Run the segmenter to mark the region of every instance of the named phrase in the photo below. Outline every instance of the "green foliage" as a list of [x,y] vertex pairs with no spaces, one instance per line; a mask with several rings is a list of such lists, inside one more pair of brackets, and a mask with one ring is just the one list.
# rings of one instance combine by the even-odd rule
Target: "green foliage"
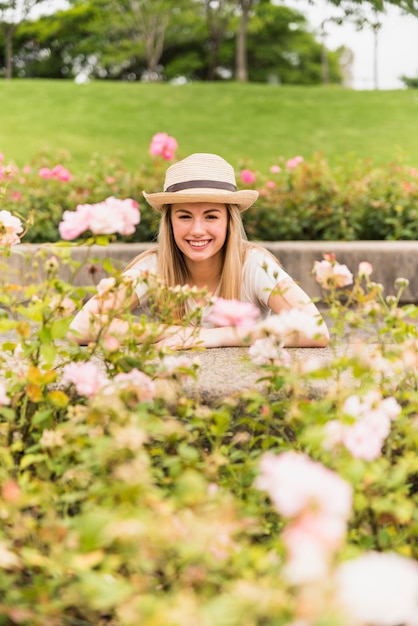
[[264,176],[257,179],[256,188],[262,193],[259,201],[244,214],[245,226],[250,238],[265,240],[376,240],[417,239],[417,172],[414,168],[393,164],[377,168],[370,162],[346,160],[333,169],[322,154],[317,154],[311,162],[303,162],[290,170],[283,162],[281,171],[268,179]]
[[412,77],[402,76],[401,79],[404,84],[407,88],[414,89],[418,88],[418,77]]
[[[155,72],[153,79],[169,80],[181,76],[191,80],[219,80],[216,70],[220,65],[234,77],[235,71],[235,36],[238,20],[234,15],[234,3],[217,7],[185,0],[181,3],[164,0],[144,1],[139,5],[120,0],[92,0],[20,25],[15,37],[15,53],[20,77],[55,78],[72,78],[82,69],[86,69],[92,78],[120,80],[140,80],[147,70]],[[255,3],[250,21],[248,58],[250,70],[250,80],[265,82],[271,73],[279,74],[283,84],[320,84],[322,80],[320,66],[319,45],[302,15],[294,10],[265,3]],[[332,82],[341,83],[341,76],[337,64],[333,64]],[[286,55],[297,58],[297,64],[286,61]],[[296,32],[290,25],[296,23],[299,27]]]
[[[7,257],[18,252],[5,248],[0,295],[2,344],[1,359],[3,394],[0,401],[0,485],[2,524],[0,530],[0,624],[28,626],[98,624],[116,626],[200,624],[211,626],[275,626],[292,622],[300,616],[301,607],[313,623],[347,624],[344,613],[337,616],[330,600],[330,579],[299,587],[288,583],[282,567],[287,560],[282,533],[288,522],[254,484],[262,454],[293,450],[304,453],[339,474],[353,488],[353,508],[345,541],[335,558],[336,563],[371,549],[417,559],[416,531],[418,522],[417,457],[417,307],[398,307],[399,295],[387,300],[378,285],[358,274],[352,289],[327,291],[332,341],[330,354],[318,365],[318,359],[293,361],[285,366],[273,360],[260,367],[259,376],[265,382],[263,391],[250,390],[207,406],[186,384],[197,380],[199,367],[195,351],[171,375],[161,367],[163,356],[149,339],[139,343],[134,319],[129,313],[122,315],[133,326],[117,351],[107,349],[104,332],[97,344],[81,347],[65,339],[69,323],[68,300],[79,306],[86,293],[73,285],[74,268],[69,259],[69,246],[56,246],[51,252],[45,247],[26,260],[32,272],[8,280]],[[324,446],[324,426],[334,419],[343,419],[341,406],[349,396],[379,390],[399,403],[403,411],[393,422],[381,454],[369,462],[341,448],[334,452]],[[87,396],[62,380],[62,368],[71,362],[94,363],[110,378],[107,386]],[[135,367],[147,373],[156,384],[154,398],[145,397],[143,389],[132,384],[122,389],[111,385],[117,374]],[[337,351],[352,331],[369,333],[352,353]],[[65,266],[71,273],[69,282],[61,279],[59,270]],[[305,602],[313,593],[316,602]]]
[[[278,159],[275,165],[278,172],[253,170],[257,181],[252,185],[260,194],[257,204],[243,214],[245,228],[250,239],[271,241],[306,240],[351,241],[358,240],[418,240],[418,171],[406,165],[392,163],[385,166],[374,166],[372,162],[348,159],[333,168],[323,154],[315,154],[311,161],[302,161],[293,168],[291,160]],[[6,200],[8,208],[25,219],[31,218],[31,226],[25,240],[32,243],[54,242],[59,239],[58,225],[62,221],[64,211],[74,211],[79,204],[94,204],[112,196],[122,199],[131,198],[140,204],[141,222],[135,233],[124,239],[128,242],[150,242],[155,240],[158,228],[158,214],[143,200],[142,191],[153,192],[162,190],[167,162],[158,157],[153,160],[149,159],[139,168],[132,172],[116,158],[111,159],[95,155],[82,175],[73,175],[70,181],[42,178],[39,173],[41,167],[52,168],[59,163],[71,168],[71,157],[62,151],[53,161],[47,153],[20,171],[16,170],[7,182]],[[236,167],[239,188],[247,188],[248,184],[240,181],[240,172],[247,167],[247,162],[242,159]]]

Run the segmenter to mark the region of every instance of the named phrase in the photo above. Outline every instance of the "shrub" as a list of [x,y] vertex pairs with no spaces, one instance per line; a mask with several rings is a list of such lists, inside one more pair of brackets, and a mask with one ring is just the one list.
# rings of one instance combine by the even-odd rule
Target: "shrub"
[[[377,167],[370,161],[351,161],[348,157],[339,165],[331,167],[323,154],[317,154],[309,161],[296,157],[273,164],[270,172],[258,172],[246,163],[239,163],[236,168],[240,187],[257,189],[260,193],[258,203],[243,214],[248,237],[253,240],[359,240],[416,239],[418,235],[417,216],[418,187],[417,170],[409,165],[395,163]],[[37,161],[19,170],[12,164],[1,166],[0,181],[7,189],[6,201],[8,209],[26,219],[31,216],[32,224],[25,241],[38,243],[59,241],[58,225],[65,210],[73,210],[79,204],[102,202],[106,197],[131,198],[139,203],[141,214],[141,227],[123,241],[154,241],[158,226],[158,215],[143,199],[142,190],[153,192],[162,190],[166,163],[161,152],[133,172],[128,171],[117,159],[95,155],[85,173],[73,177],[68,170],[69,154],[61,153],[54,158],[42,154]],[[64,168],[70,176],[59,177],[60,168]],[[56,170],[58,175],[49,175]]]
[[[69,244],[42,247],[28,261],[32,274],[8,280],[7,259],[17,252],[6,237],[21,236],[22,226],[4,211],[0,236],[5,267],[2,273],[0,332],[2,336],[0,402],[0,624],[28,626],[98,624],[116,626],[202,624],[210,626],[272,626],[297,622],[346,626],[415,624],[418,610],[416,592],[418,576],[416,530],[418,522],[417,397],[418,349],[415,306],[399,307],[399,298],[408,281],[398,279],[395,296],[386,296],[372,278],[373,268],[366,261],[351,271],[329,254],[312,269],[324,288],[332,338],[330,351],[300,360],[284,357],[283,337],[264,328],[270,351],[255,345],[247,352],[246,367],[253,358],[264,386],[207,405],[185,384],[199,376],[199,351],[176,355],[153,344],[157,331],[149,321],[149,334],[138,343],[145,320],[122,313],[132,330],[123,337],[108,338],[105,327],[97,343],[82,347],[65,338],[74,308],[79,306],[88,292],[73,286]],[[351,351],[340,349],[354,330],[359,339]],[[68,283],[58,276],[62,264],[70,266]],[[121,279],[117,274],[99,288],[110,289]],[[276,328],[292,326],[290,320],[275,320]],[[189,297],[187,290],[172,292],[174,299]]]

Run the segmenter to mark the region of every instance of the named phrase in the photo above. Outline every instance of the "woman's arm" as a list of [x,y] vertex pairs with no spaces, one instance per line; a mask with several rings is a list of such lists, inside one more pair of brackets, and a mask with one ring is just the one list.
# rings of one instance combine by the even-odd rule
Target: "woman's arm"
[[329,332],[325,323],[318,309],[304,290],[300,287],[290,278],[286,278],[280,282],[272,292],[268,301],[268,305],[274,314],[278,314],[284,311],[297,310],[311,317],[313,321],[318,321],[318,335],[312,338],[301,333],[294,333],[286,340],[285,347],[326,347],[329,342]]
[[81,345],[96,341],[105,328],[106,335],[111,334],[122,336],[129,330],[129,324],[125,321],[117,318],[117,315],[132,309],[139,305],[138,299],[135,293],[128,294],[125,286],[122,285],[116,290],[103,295],[97,294],[92,297],[75,316],[70,326],[68,334],[68,338],[77,342]]
[[[301,311],[307,319],[311,318],[314,331],[308,334],[299,331],[288,334],[284,342],[284,347],[326,347],[329,342],[329,333],[325,323],[318,309],[306,293],[289,277],[280,282],[272,292],[268,300],[268,305],[274,314],[295,310]],[[249,346],[257,339],[266,335],[261,323],[251,327],[218,327],[214,328],[196,327],[167,327],[157,344],[176,350],[187,349],[198,347],[204,348]]]

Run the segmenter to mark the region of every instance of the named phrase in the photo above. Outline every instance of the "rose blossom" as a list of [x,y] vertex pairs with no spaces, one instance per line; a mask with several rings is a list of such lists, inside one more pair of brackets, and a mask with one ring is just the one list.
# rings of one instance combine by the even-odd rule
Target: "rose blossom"
[[290,355],[282,346],[278,345],[276,338],[270,336],[264,338],[258,339],[251,345],[248,351],[249,355],[254,363],[258,365],[273,363],[277,365],[281,365],[288,367],[291,361]]
[[67,168],[60,164],[58,164],[52,169],[51,173],[52,177],[63,182],[69,182],[72,178],[71,174]]
[[23,227],[20,219],[12,215],[9,211],[5,210],[0,210],[0,245],[12,246],[18,244],[20,240],[19,234],[23,232]]
[[287,579],[295,583],[299,584],[325,577],[328,573],[331,557],[334,551],[342,545],[346,532],[346,525],[345,520],[337,516],[322,515],[308,510],[285,528],[282,534],[282,538],[286,547],[288,559],[283,572]]
[[98,283],[96,288],[97,292],[98,295],[102,297],[105,296],[110,293],[115,286],[116,285],[116,281],[115,277],[110,277],[106,278],[102,278],[99,283]]
[[52,178],[52,171],[51,169],[46,167],[43,167],[39,169],[38,174],[41,177],[45,179],[49,179]]
[[108,197],[104,202],[92,205],[90,214],[89,229],[95,234],[107,234],[118,233],[124,235],[134,234],[135,230],[135,226],[140,222],[140,214],[137,202],[131,199],[120,200],[113,197]]
[[312,272],[314,275],[316,280],[324,289],[337,288],[346,286],[352,284],[353,280],[353,275],[347,266],[328,259],[325,259],[321,261],[315,261]]
[[63,221],[59,222],[58,228],[61,238],[65,240],[72,240],[77,238],[82,233],[89,229],[91,208],[93,205],[86,204],[82,205],[77,205],[76,211],[64,211],[63,216]]
[[251,184],[255,183],[256,179],[256,176],[253,171],[252,171],[248,169],[243,169],[240,174],[240,177],[242,182],[247,184]]
[[141,401],[148,401],[152,400],[155,394],[155,384],[150,377],[143,372],[135,368],[133,368],[129,373],[122,372],[116,375],[112,380],[109,387],[125,388],[131,386],[135,387]]
[[75,302],[70,298],[66,296],[62,297],[63,296],[56,296],[52,298],[49,306],[53,310],[58,314],[65,316],[69,316],[73,314],[76,308]]
[[271,315],[267,318],[258,323],[258,329],[268,334],[272,334],[284,339],[290,335],[297,334],[301,334],[306,337],[311,338],[315,338],[321,331],[322,321],[313,318],[305,312],[296,309],[292,309],[288,311],[283,311],[278,314]]
[[74,362],[64,366],[63,371],[62,384],[73,384],[80,395],[91,397],[97,394],[108,382],[107,376],[100,371],[96,365],[91,362],[78,363]]
[[63,182],[67,182],[71,180],[72,176],[68,169],[66,169],[62,164],[58,164],[51,169],[47,167],[43,167],[39,169],[38,174],[41,177],[45,179],[55,179]]
[[390,423],[400,415],[401,407],[393,397],[382,399],[380,392],[373,390],[361,397],[356,395],[348,396],[342,408],[342,413],[355,419],[352,423],[348,424],[333,419],[325,425],[325,436],[324,447],[331,450],[340,443],[355,457],[370,461],[375,459],[380,455],[384,442],[390,431]]
[[359,276],[364,277],[368,277],[372,274],[373,270],[373,268],[372,264],[366,261],[362,261],[364,262],[360,262],[358,268],[358,272]]
[[291,169],[292,169],[296,168],[299,164],[303,162],[303,160],[304,160],[302,156],[299,155],[287,160],[286,164],[286,168]]
[[240,301],[235,299],[229,300],[217,296],[212,309],[205,319],[216,326],[227,326],[242,327],[251,326],[259,315],[260,311],[253,303]]
[[307,455],[290,451],[276,456],[270,453],[263,454],[260,466],[261,472],[256,481],[256,487],[267,492],[279,513],[292,520],[281,535],[286,548],[287,558],[283,574],[293,583],[300,584],[323,577],[327,574],[333,553],[343,542],[346,531],[346,522],[351,511],[352,493],[351,485],[345,481],[336,473],[328,469],[320,463],[312,461]]
[[279,513],[290,518],[297,516],[307,509],[313,508],[325,515],[330,515],[347,519],[351,511],[351,486],[336,473],[328,469],[320,463],[312,461],[307,455],[290,451],[277,456],[270,453],[263,454],[260,467],[261,473],[256,481],[256,486],[268,493]]
[[150,154],[156,156],[160,156],[166,160],[171,160],[175,157],[175,152],[178,146],[177,142],[175,138],[170,136],[166,133],[157,133],[152,138],[149,150]]
[[161,361],[160,373],[167,376],[179,375],[184,375],[184,370],[197,369],[201,368],[201,363],[198,357],[191,359],[183,355],[179,356],[175,355],[165,355]]
[[94,204],[78,204],[75,211],[65,211],[63,215],[63,220],[58,226],[61,237],[66,240],[71,240],[76,238],[82,233],[89,230],[94,234],[111,234],[118,233],[124,235],[134,234],[136,225],[140,222],[140,213],[137,202],[130,198],[122,200],[110,197],[100,203]]
[[387,553],[367,552],[356,558],[342,563],[338,568],[335,579],[336,585],[336,599],[344,614],[349,614],[356,624],[367,624],[371,626],[418,626],[418,562],[395,553]]

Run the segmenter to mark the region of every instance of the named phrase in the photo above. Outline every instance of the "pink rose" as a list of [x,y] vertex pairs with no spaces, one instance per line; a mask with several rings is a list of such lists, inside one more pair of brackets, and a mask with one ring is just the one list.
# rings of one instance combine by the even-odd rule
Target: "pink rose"
[[74,362],[64,366],[63,371],[62,384],[72,384],[75,386],[77,393],[83,396],[91,397],[97,394],[108,382],[108,380],[105,374],[101,372],[95,364],[91,362],[86,362],[80,363]]
[[346,561],[339,566],[335,578],[336,600],[348,623],[357,624],[367,624],[371,626],[393,626],[399,624],[407,626],[416,626],[418,622],[418,563],[414,560],[395,553],[366,552],[359,557]]
[[39,169],[38,174],[41,177],[45,179],[49,179],[53,177],[51,168],[43,167]]
[[65,211],[63,215],[63,220],[58,226],[60,234],[63,239],[70,240],[77,238],[82,233],[89,230],[94,234],[111,234],[118,233],[122,235],[127,235],[132,234],[135,230],[136,225],[140,222],[140,213],[137,202],[130,198],[122,200],[110,197],[100,203],[94,204],[77,205],[75,212],[69,211]]
[[178,146],[177,142],[175,138],[170,136],[166,133],[157,133],[152,138],[149,150],[150,154],[156,156],[160,156],[166,160],[171,160],[175,157],[175,152]]
[[259,309],[253,304],[248,302],[244,302],[234,299],[229,300],[218,297],[216,299],[212,309],[205,319],[216,326],[227,326],[240,327],[251,326],[258,317],[260,313]]
[[352,284],[353,280],[353,275],[346,265],[340,264],[335,261],[324,258],[322,261],[315,261],[312,272],[316,280],[324,289],[339,288]]
[[137,202],[129,198],[124,200],[117,199],[113,197],[109,197],[104,202],[93,205],[90,217],[90,230],[95,234],[107,234],[118,233],[122,235],[134,234],[136,225],[140,222],[140,214]]
[[328,469],[320,463],[312,461],[309,457],[301,453],[291,451],[276,455],[267,452],[261,459],[260,473],[256,481],[256,487],[267,492],[279,513],[292,520],[281,535],[286,548],[287,558],[283,574],[292,582],[298,584],[324,577],[328,572],[333,552],[340,547],[345,537],[347,520],[351,512],[352,498],[352,487],[336,473]]
[[65,240],[72,240],[77,238],[81,234],[89,229],[90,225],[90,217],[93,205],[86,204],[76,206],[76,211],[64,211],[63,216],[63,220],[59,223],[58,228],[61,238]]
[[288,367],[291,363],[291,356],[278,342],[276,338],[272,336],[257,339],[250,347],[248,352],[253,362],[258,365],[271,364],[273,363],[278,366]]
[[359,276],[362,277],[368,277],[372,274],[373,270],[373,268],[372,264],[366,261],[364,261],[359,263],[358,272]]
[[240,177],[242,182],[250,185],[255,183],[256,181],[256,176],[254,172],[248,169],[243,169],[240,174]]
[[9,211],[5,210],[0,210],[0,245],[11,246],[15,245],[20,243],[20,239],[19,234],[23,232],[23,227],[20,219],[12,215]]
[[287,311],[283,311],[278,314],[271,315],[265,319],[258,323],[258,329],[268,335],[273,335],[279,337],[283,340],[291,336],[300,334],[309,338],[316,338],[322,329],[322,321],[313,317],[305,312],[297,309],[291,309]]
[[355,420],[349,424],[333,420],[325,424],[325,434],[324,447],[332,449],[341,444],[355,457],[370,461],[374,460],[380,455],[384,442],[390,431],[390,423],[401,413],[401,408],[393,396],[382,400],[380,392],[376,391],[371,391],[361,397],[356,395],[347,397],[341,411]]
[[299,164],[303,162],[303,157],[298,155],[288,160],[285,165],[286,165],[286,168],[291,169],[292,169],[296,168]]
[[155,393],[155,383],[150,377],[143,372],[135,368],[126,373],[123,372],[116,375],[111,382],[111,386],[115,386],[121,389],[132,386],[134,387],[138,395],[140,401],[149,401],[153,400]]
[[52,177],[63,182],[67,182],[71,180],[71,173],[65,167],[60,164],[58,164],[52,169],[51,174]]
[[350,514],[352,493],[351,486],[336,473],[328,469],[320,463],[312,461],[308,456],[295,452],[285,452],[277,456],[270,453],[263,454],[260,466],[260,474],[255,484],[258,488],[268,493],[279,513],[287,517],[293,518],[310,509],[322,514],[336,516],[346,520]]

